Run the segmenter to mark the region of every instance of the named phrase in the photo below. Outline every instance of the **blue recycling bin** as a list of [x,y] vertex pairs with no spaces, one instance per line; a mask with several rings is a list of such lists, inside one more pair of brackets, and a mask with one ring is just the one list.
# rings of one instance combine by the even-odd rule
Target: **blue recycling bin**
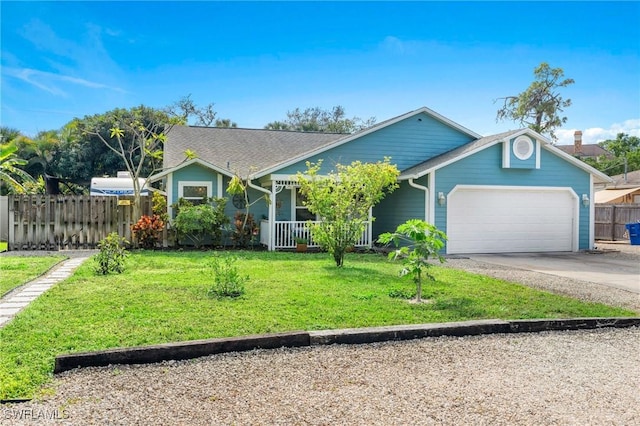
[[640,222],[636,223],[629,223],[625,225],[625,226],[628,231],[631,245],[640,245]]

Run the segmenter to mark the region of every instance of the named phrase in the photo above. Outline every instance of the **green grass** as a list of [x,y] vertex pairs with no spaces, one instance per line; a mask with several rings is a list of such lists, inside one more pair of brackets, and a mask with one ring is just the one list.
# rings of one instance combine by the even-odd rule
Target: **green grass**
[[0,296],[4,295],[11,290],[32,280],[43,274],[56,264],[64,259],[64,256],[13,256],[5,256],[0,259]]
[[8,244],[9,243],[0,241],[0,252],[8,251],[7,250],[8,248]]
[[591,303],[585,303],[507,282],[446,268],[433,268],[436,281],[425,286],[424,298],[433,299],[431,304],[415,305],[389,294],[411,293],[414,286],[410,279],[397,277],[400,265],[374,255],[348,254],[343,268],[337,269],[329,256],[322,254],[235,252],[242,257],[238,265],[250,278],[245,295],[237,299],[217,299],[206,296],[213,280],[206,265],[211,252],[174,253],[139,252],[129,257],[127,270],[122,275],[96,276],[93,272],[93,263],[90,259],[70,278],[60,283],[35,301],[0,332],[0,398],[31,397],[52,375],[54,357],[59,354],[158,343],[296,330],[310,330],[495,318],[510,319],[521,318],[617,316],[635,316],[635,312]]

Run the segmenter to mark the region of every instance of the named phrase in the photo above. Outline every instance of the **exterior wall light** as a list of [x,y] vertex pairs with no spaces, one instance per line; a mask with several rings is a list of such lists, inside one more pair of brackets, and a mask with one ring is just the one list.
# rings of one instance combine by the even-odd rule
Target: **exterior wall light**
[[582,194],[582,203],[584,207],[589,206],[590,200],[587,194]]
[[440,206],[444,206],[446,202],[446,198],[443,192],[439,192],[438,195],[438,203]]

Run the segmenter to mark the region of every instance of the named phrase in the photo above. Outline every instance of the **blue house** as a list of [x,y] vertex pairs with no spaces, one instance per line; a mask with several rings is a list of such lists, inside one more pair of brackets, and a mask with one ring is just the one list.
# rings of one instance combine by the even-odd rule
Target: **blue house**
[[[307,234],[306,221],[317,219],[304,206],[295,174],[306,170],[306,160],[315,163],[321,159],[327,173],[336,163],[349,164],[353,161],[376,162],[388,156],[400,171],[399,188],[375,207],[359,245],[370,246],[381,233],[393,230],[408,219],[419,218],[434,224],[448,235],[447,254],[466,253],[572,251],[592,249],[594,230],[594,183],[610,182],[607,176],[555,147],[544,137],[529,129],[521,129],[484,137],[424,107],[383,122],[355,134],[310,133],[286,131],[176,126],[169,132],[165,150],[163,171],[151,177],[151,181],[161,181],[170,205],[181,197],[196,200],[206,196],[225,197],[228,182],[235,174],[247,180],[252,212],[260,221],[260,242],[271,250],[295,248],[294,237]],[[244,199],[235,198],[226,205],[229,217],[244,206]],[[197,158],[187,159],[186,150],[194,152]]]

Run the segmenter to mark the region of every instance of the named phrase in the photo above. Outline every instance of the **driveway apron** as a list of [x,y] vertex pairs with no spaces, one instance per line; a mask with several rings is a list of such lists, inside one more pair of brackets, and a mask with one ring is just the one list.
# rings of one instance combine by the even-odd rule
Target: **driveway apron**
[[606,254],[594,254],[586,252],[572,253],[516,253],[494,254],[473,254],[468,256],[473,260],[553,275],[584,281],[596,283],[640,294],[640,265],[637,260],[616,258],[610,256]]

